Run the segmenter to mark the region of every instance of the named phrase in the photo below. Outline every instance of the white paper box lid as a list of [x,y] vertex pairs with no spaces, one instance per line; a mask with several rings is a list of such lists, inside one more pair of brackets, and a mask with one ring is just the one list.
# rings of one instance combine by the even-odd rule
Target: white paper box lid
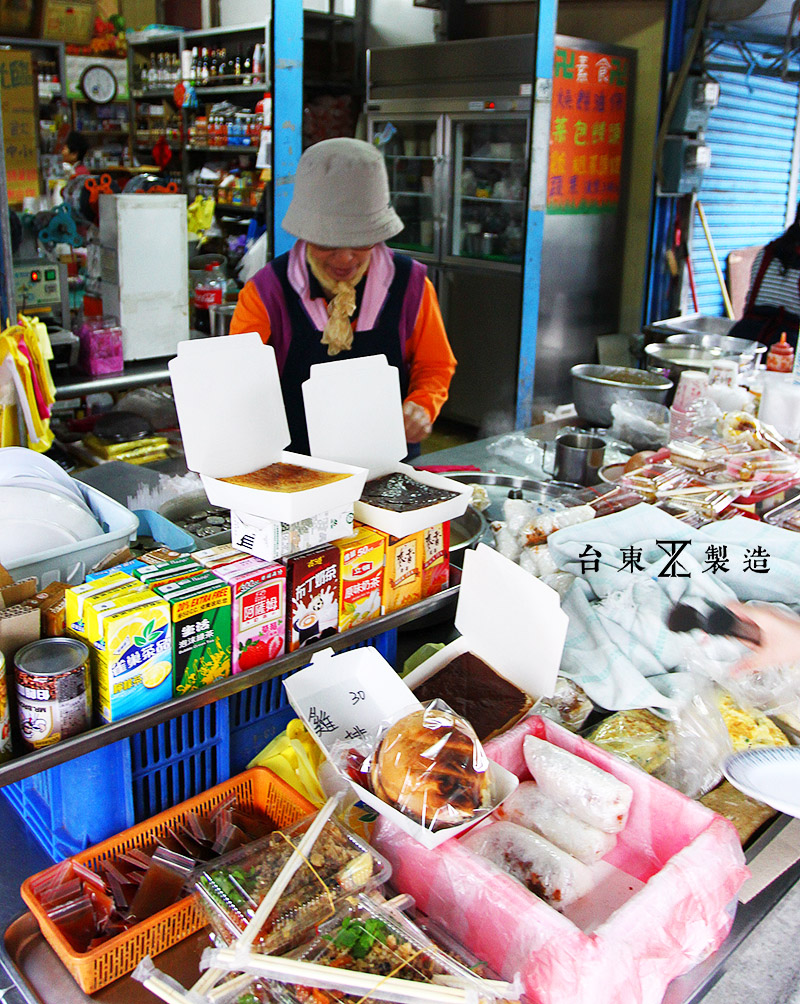
[[485,544],[479,544],[477,548],[465,552],[455,620],[456,629],[467,639],[469,650],[518,687],[537,698],[553,695],[567,630],[568,616],[561,610],[558,593],[513,562]]
[[216,478],[248,473],[272,464],[290,440],[274,349],[262,343],[258,333],[250,333],[214,338],[187,340],[179,343],[177,356],[168,363],[188,469]]
[[332,460],[367,468],[368,480],[389,473],[403,459],[407,452],[402,410],[399,371],[390,365],[384,354],[313,365],[310,370],[310,378],[302,385],[311,455],[321,459]]

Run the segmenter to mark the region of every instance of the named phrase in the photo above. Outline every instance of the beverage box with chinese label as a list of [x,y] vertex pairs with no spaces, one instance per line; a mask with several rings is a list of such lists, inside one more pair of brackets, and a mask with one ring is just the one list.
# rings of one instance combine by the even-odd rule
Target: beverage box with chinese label
[[476,549],[466,551],[454,623],[460,636],[423,662],[403,678],[411,690],[434,676],[457,657],[470,652],[506,680],[534,699],[553,696],[569,619],[561,609],[558,593],[486,544],[479,544]]
[[382,594],[387,535],[370,527],[361,525],[353,536],[335,544],[340,553],[339,614],[339,631],[343,632],[379,617],[381,613]]
[[450,522],[439,523],[435,524],[421,531],[422,545],[422,598],[434,595],[448,588],[450,575]]
[[424,847],[384,816],[377,822],[371,843],[392,863],[392,887],[413,897],[417,907],[505,979],[521,978],[525,999],[543,1004],[659,1004],[670,981],[708,957],[725,939],[733,923],[737,893],[748,875],[738,835],[732,823],[633,765],[542,717],[529,716],[486,745],[486,754],[525,782],[531,778],[523,756],[523,741],[529,734],[570,752],[625,782],[633,791],[630,813],[613,849],[592,867],[594,886],[587,894],[559,912],[505,872],[455,839],[433,849]]
[[265,560],[273,560],[329,543],[347,536],[353,532],[353,506],[349,505],[342,508],[319,513],[293,523],[271,520],[247,513],[231,511],[231,540],[236,548]]
[[[180,341],[177,356],[168,362],[187,466],[198,473],[210,503],[290,524],[319,513],[352,505],[361,494],[367,471],[354,465],[300,455],[285,450],[290,438],[274,350],[263,342],[255,332],[217,338]],[[336,481],[296,491],[265,490],[228,482],[221,479],[246,475],[270,466],[276,462],[322,472],[347,475]]]
[[340,554],[338,546],[330,544],[282,559],[286,569],[287,610],[286,625],[286,650],[291,651],[339,632]]
[[[342,778],[354,789],[357,798],[391,821],[394,826],[426,847],[435,847],[470,829],[479,817],[457,825],[435,830],[426,828],[353,780],[342,766],[341,756],[348,746],[376,739],[382,726],[423,708],[389,664],[373,647],[361,647],[333,655],[331,648],[315,654],[310,665],[286,678],[284,684],[290,703]],[[496,807],[516,788],[518,782],[513,773],[488,759],[488,774],[492,805]]]
[[286,628],[286,568],[278,563],[247,557],[244,561],[236,562],[215,568],[215,574],[230,584],[232,592],[232,670],[235,674],[265,663],[284,653]]
[[[379,355],[312,365],[309,379],[302,385],[311,450],[314,456],[367,468],[369,481],[391,474],[402,474],[421,485],[452,493],[446,500],[403,511],[396,511],[357,499],[354,508],[355,519],[400,539],[437,523],[460,517],[465,511],[473,493],[469,486],[426,471],[419,471],[401,462],[407,451],[404,428],[399,373],[396,367],[390,366],[385,356]],[[337,407],[331,408],[331,400],[337,401]]]
[[381,613],[385,615],[393,611],[417,602],[422,598],[423,530],[398,539],[386,534],[385,555],[381,601]]

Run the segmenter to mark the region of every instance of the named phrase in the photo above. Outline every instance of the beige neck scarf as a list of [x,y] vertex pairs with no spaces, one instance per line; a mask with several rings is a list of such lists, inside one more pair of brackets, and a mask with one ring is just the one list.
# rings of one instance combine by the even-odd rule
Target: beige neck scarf
[[328,277],[307,252],[306,259],[312,273],[322,287],[329,301],[327,305],[328,320],[322,334],[321,343],[328,346],[328,356],[336,356],[340,351],[351,349],[353,338],[353,330],[350,320],[356,308],[356,293],[355,288],[366,272],[369,265],[369,257],[351,282],[334,282]]

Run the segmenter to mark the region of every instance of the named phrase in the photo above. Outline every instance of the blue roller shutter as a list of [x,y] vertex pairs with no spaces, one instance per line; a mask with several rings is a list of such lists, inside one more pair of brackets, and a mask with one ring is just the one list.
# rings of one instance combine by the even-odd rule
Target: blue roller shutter
[[[703,205],[719,262],[724,276],[728,252],[751,245],[765,243],[784,230],[791,190],[792,164],[798,108],[798,84],[754,72],[746,73],[742,55],[734,45],[720,44],[714,50],[711,60],[741,63],[742,71],[711,69],[721,88],[720,102],[711,114],[705,139],[712,151],[710,167],[705,173],[698,197]],[[696,215],[694,222],[691,249],[700,313],[719,317],[725,313],[722,296],[705,234]],[[751,54],[767,53],[765,48],[750,44]]]

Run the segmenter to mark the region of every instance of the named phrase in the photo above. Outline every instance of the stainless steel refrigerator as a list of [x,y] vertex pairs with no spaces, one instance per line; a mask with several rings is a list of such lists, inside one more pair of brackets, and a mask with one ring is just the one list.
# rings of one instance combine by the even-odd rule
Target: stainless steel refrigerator
[[[476,426],[486,434],[514,427],[519,361],[524,247],[526,239],[534,36],[518,36],[372,49],[368,54],[367,136],[385,153],[394,205],[406,227],[390,244],[427,264],[439,296],[445,323],[459,365],[442,415]],[[625,197],[631,128],[623,128],[633,98],[634,51],[557,35],[548,204],[541,267],[541,291],[535,365],[535,405],[545,407],[571,400],[570,366],[596,359],[595,336],[618,331]],[[609,114],[595,108],[601,89],[579,83],[584,62],[613,66],[624,75],[624,87],[616,87],[615,146],[589,143]],[[614,153],[614,180],[602,180],[591,150]],[[569,161],[553,157],[569,119]],[[596,167],[581,180],[571,168],[580,163]],[[584,148],[575,145],[576,115],[581,117]],[[596,195],[569,200],[577,184]]]

